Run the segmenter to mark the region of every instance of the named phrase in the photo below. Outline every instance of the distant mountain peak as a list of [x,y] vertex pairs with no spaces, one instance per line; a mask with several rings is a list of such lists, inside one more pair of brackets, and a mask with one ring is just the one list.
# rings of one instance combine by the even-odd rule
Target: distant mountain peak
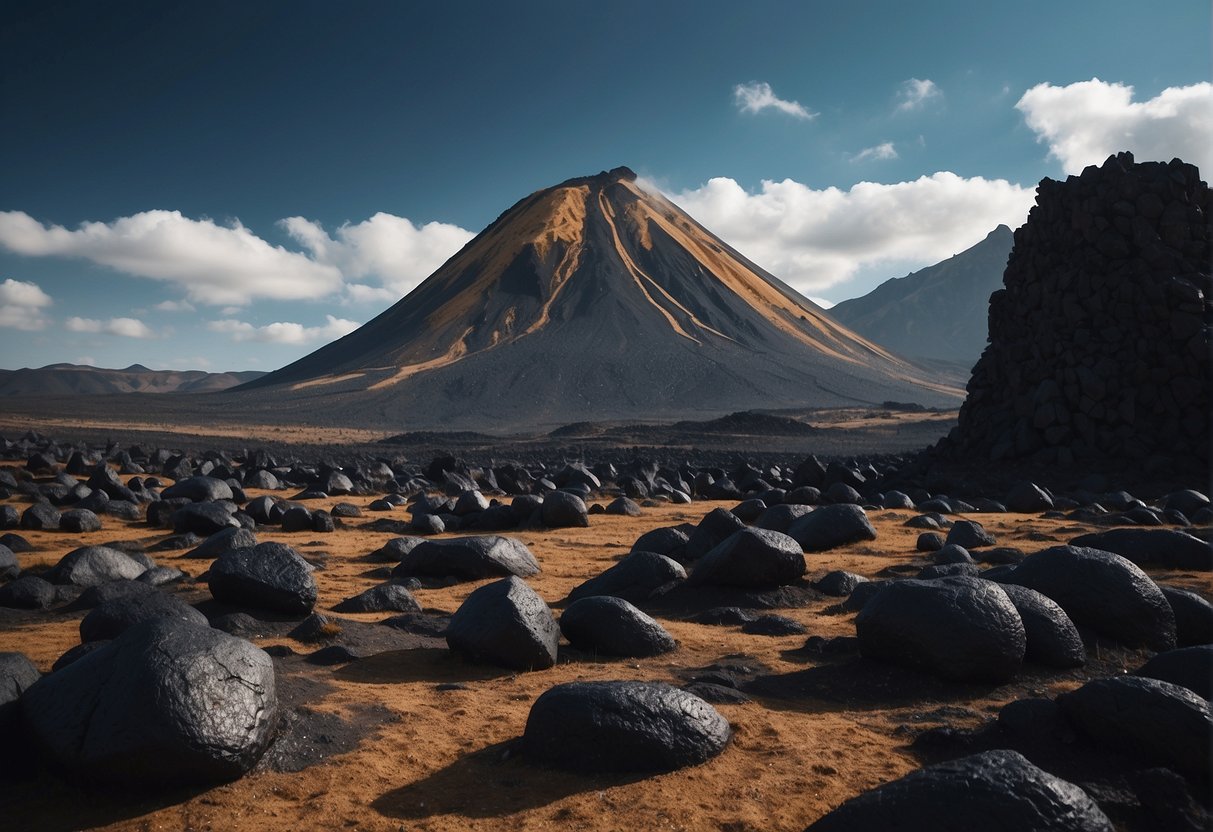
[[249,392],[273,386],[279,398],[306,397],[310,406],[348,407],[351,401],[398,415],[410,428],[425,425],[485,427],[508,418],[528,423],[563,424],[585,418],[698,416],[764,407],[906,400],[934,403],[956,402],[961,392],[839,325],[815,305],[743,257],[666,198],[638,187],[633,170],[620,167],[591,176],[571,179],[521,199],[399,303],[353,333],[241,389]]
[[1009,226],[999,225],[974,246],[941,262],[905,276],[885,281],[866,295],[836,304],[828,313],[841,323],[893,351],[914,358],[955,362],[972,367],[986,345],[989,296],[1002,286],[1002,276],[1015,238]]

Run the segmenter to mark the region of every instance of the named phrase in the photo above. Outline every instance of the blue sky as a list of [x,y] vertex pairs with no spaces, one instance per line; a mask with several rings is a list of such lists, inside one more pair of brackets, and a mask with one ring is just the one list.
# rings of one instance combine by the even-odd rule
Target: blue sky
[[918,3],[530,2],[525,4],[365,2],[8,3],[0,41],[0,367],[13,368],[61,361],[208,369],[274,369],[385,309],[518,198],[567,178],[626,163],[763,266],[817,299],[839,301],[973,245],[999,222],[1021,223],[1039,178],[1063,176],[1126,146],[1144,155],[1213,164],[1213,89],[1210,85],[1210,3],[1182,0],[1155,14],[1129,2]]

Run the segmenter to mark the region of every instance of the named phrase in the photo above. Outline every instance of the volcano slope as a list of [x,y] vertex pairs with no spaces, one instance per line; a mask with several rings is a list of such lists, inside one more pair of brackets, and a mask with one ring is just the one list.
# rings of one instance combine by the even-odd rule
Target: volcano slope
[[897,400],[932,405],[956,405],[961,391],[837,324],[813,304],[739,254],[666,199],[641,188],[629,168],[618,168],[539,191],[513,206],[404,299],[356,331],[286,367],[223,395],[233,409],[253,409],[267,397],[286,410],[305,410],[317,416],[356,409],[364,419],[417,427],[553,426],[584,418],[667,419],[717,415],[750,408],[852,405]]

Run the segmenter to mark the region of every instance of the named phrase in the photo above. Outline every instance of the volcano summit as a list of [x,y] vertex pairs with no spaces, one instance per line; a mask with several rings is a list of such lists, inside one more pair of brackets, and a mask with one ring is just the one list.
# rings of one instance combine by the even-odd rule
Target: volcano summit
[[743,409],[835,406],[874,403],[892,399],[932,405],[957,405],[963,393],[829,319],[822,310],[739,254],[664,197],[639,187],[634,172],[623,167],[537,191],[509,209],[405,298],[356,331],[275,372],[237,389],[231,396],[270,392],[293,408],[318,411],[361,409],[369,418],[417,427],[535,427],[588,419],[659,419],[717,415]]

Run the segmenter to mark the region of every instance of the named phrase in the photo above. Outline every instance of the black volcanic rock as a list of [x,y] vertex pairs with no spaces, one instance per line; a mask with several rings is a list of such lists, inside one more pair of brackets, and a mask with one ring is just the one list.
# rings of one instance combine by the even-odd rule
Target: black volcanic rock
[[300,616],[310,613],[317,599],[317,588],[310,565],[293,549],[284,544],[269,541],[250,548],[234,549],[224,553],[210,566],[207,583],[216,601],[237,606],[269,610]]
[[730,723],[709,704],[691,693],[664,684],[628,681],[570,682],[552,687],[537,699],[530,711],[521,743],[526,757],[539,764],[589,774],[631,772],[662,772],[702,763],[724,750],[731,736]]
[[1133,563],[1118,555],[1098,550],[1071,546],[1051,547],[1026,558],[1002,581],[1034,589],[1055,601],[1077,625],[1089,627],[1099,633],[1131,646],[1145,646],[1158,651],[1173,649],[1176,644],[1175,615],[1165,597],[1154,582]]
[[1114,529],[1098,533],[1082,535],[1069,541],[1073,545],[1113,552],[1132,561],[1140,566],[1146,566],[1213,571],[1213,547],[1207,542],[1182,531],[1166,529]]
[[898,354],[914,357],[964,363],[967,368],[976,362],[987,342],[987,311],[991,294],[1002,287],[1002,278],[1013,243],[1012,230],[1001,224],[977,244],[946,260],[903,277],[885,281],[866,295],[841,302],[827,311],[831,317],[863,336]]
[[633,551],[615,565],[571,590],[568,596],[568,601],[594,596],[614,596],[637,604],[647,600],[655,590],[672,582],[685,580],[687,575],[682,565],[668,557],[653,552]]
[[1213,699],[1213,645],[1206,644],[1182,648],[1157,654],[1136,671],[1136,675],[1168,682],[1187,688],[1206,700]]
[[989,300],[989,345],[975,367],[955,430],[939,447],[942,453],[966,460],[1030,458],[1039,463],[1066,465],[1076,460],[1099,459],[1130,466],[1154,456],[1174,468],[1184,465],[1207,473],[1210,451],[1210,370],[1209,327],[1213,320],[1210,244],[1213,239],[1213,199],[1197,168],[1181,161],[1136,163],[1131,153],[1121,153],[1062,182],[1042,179],[1027,222],[1015,232],[1013,249],[1004,274],[1004,285]]
[[540,567],[528,547],[519,539],[501,536],[486,535],[427,541],[415,545],[404,554],[392,572],[394,580],[415,576],[454,577],[464,581],[513,575],[525,578],[539,573]]
[[165,785],[212,784],[237,778],[253,766],[274,736],[278,713],[273,664],[269,656],[248,642],[210,628],[162,618],[132,627],[119,637],[38,681],[24,692],[19,704],[27,727],[37,746],[69,773],[86,780],[144,789]]
[[1016,673],[1025,656],[1026,640],[1024,625],[1013,603],[997,583],[961,577],[932,581],[908,580],[891,582],[878,591],[863,607],[855,621],[861,654],[866,657],[924,668],[947,678],[968,681],[1003,681]]
[[899,830],[903,832],[937,832],[993,828],[1003,832],[1111,832],[1115,827],[1095,802],[1079,787],[1039,769],[1018,753],[1010,750],[994,750],[926,767],[851,799],[809,826],[804,832],[857,832],[861,830]]
[[304,402],[312,415],[348,413],[354,401],[363,412],[391,412],[393,421],[444,430],[521,427],[558,426],[586,418],[679,419],[690,409],[722,415],[752,409],[755,401],[769,408],[897,400],[933,405],[955,404],[959,394],[926,371],[853,334],[783,283],[754,265],[659,194],[647,191],[630,178],[606,172],[538,191],[513,206],[398,304],[354,332],[277,371],[222,396],[230,407],[265,407],[267,389],[276,408]]
[[820,507],[792,522],[787,533],[800,544],[806,552],[822,551],[857,542],[876,539],[877,534],[867,517],[866,513],[860,506],[847,504]]
[[559,624],[561,631],[573,647],[593,653],[625,657],[644,657],[669,652],[677,648],[674,639],[658,622],[625,600],[614,596],[597,595],[583,598],[570,604],[560,617]]
[[546,603],[520,578],[513,576],[481,587],[470,594],[452,616],[446,631],[446,639],[451,650],[465,655],[474,660],[522,671],[545,669],[555,664],[560,630]]
[[762,529],[744,528],[735,532],[714,547],[697,561],[688,579],[690,584],[753,588],[766,588],[790,584],[800,579],[805,573],[805,558],[797,541],[786,534]]

